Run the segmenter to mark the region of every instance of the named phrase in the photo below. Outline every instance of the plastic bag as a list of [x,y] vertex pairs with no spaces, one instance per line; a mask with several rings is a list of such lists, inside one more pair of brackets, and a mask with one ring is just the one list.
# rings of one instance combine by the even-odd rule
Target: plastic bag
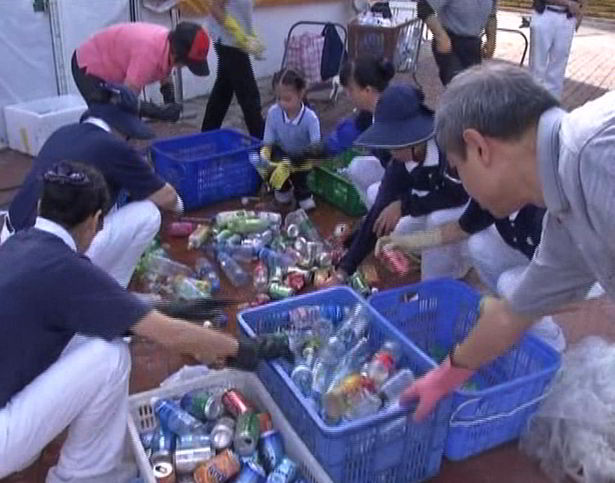
[[165,380],[160,383],[160,387],[166,387],[176,385],[176,384],[186,382],[193,379],[203,377],[209,373],[209,368],[205,365],[186,365],[166,378]]
[[615,380],[613,376],[615,365],[615,345],[597,337],[588,337],[564,354],[561,369],[552,384],[549,394],[529,423],[528,428],[521,438],[520,449],[539,460],[542,469],[556,482],[564,481],[567,477],[580,483],[607,483],[615,481]]
[[322,35],[306,32],[298,36],[294,35],[289,39],[287,47],[287,58],[286,65],[290,68],[297,69],[303,73],[307,82],[312,83],[321,81],[321,67],[322,57],[325,39]]

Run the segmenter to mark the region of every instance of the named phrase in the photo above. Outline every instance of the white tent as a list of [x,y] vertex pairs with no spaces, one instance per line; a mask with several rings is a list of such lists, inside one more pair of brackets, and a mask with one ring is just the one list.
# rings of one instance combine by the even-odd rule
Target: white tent
[[[62,94],[77,92],[72,79],[70,61],[74,49],[94,32],[113,23],[139,20],[171,26],[173,22],[169,13],[157,14],[142,7],[141,0],[44,0],[45,12],[34,12],[33,0],[0,0],[0,111],[5,106],[25,101]],[[301,3],[257,8],[255,12],[255,27],[261,36],[267,48],[265,61],[254,63],[256,77],[269,76],[279,68],[284,48],[284,39],[291,25],[300,20],[313,20],[346,23],[349,15],[349,4],[338,0],[328,3]],[[196,77],[183,68],[182,75],[183,95],[186,99],[208,93],[214,81],[214,74],[204,80]],[[4,116],[0,114],[0,143],[6,142],[6,130]],[[158,86],[150,86],[145,94],[159,100]],[[209,57],[212,74],[216,68],[216,56],[211,49]],[[208,19],[204,17],[192,20],[207,25]]]

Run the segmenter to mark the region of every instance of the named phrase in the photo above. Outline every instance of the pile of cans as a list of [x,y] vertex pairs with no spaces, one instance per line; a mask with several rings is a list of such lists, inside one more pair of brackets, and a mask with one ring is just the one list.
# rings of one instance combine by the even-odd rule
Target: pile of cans
[[196,390],[184,394],[179,400],[165,399],[156,399],[152,401],[153,410],[157,417],[158,425],[154,430],[140,434],[141,441],[150,460],[155,478],[162,483],[222,483],[226,482],[247,483],[303,483],[297,464],[286,456],[282,436],[273,426],[270,414],[266,412],[259,412],[253,403],[236,387],[222,391]]

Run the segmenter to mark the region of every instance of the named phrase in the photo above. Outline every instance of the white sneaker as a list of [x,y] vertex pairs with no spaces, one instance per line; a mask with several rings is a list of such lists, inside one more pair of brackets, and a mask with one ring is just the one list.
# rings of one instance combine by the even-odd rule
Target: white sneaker
[[274,190],[274,196],[276,201],[281,204],[288,204],[292,202],[293,198],[293,192],[292,190],[284,191],[280,191],[276,190],[275,192]]
[[299,202],[299,206],[305,211],[309,211],[315,208],[316,206],[313,196],[308,197],[310,198],[306,198],[300,201]]
[[550,345],[554,349],[560,353],[564,351],[566,347],[566,341],[561,327],[555,322],[551,316],[548,316],[541,319],[530,328],[529,333],[539,338],[544,342]]

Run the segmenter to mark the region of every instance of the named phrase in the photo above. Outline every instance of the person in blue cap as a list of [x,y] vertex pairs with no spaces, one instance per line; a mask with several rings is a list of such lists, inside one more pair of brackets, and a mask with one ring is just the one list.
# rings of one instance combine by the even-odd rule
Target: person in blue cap
[[[361,147],[385,149],[391,152],[392,158],[387,167],[382,181],[371,186],[367,194],[370,210],[353,239],[350,248],[338,265],[334,282],[343,280],[352,274],[363,260],[373,249],[379,237],[394,232],[407,233],[424,228],[429,225],[457,219],[469,198],[459,180],[449,177],[442,168],[447,163],[434,140],[434,113],[424,105],[422,92],[410,86],[396,85],[388,88],[381,95],[374,113],[374,123],[357,138],[354,144]],[[424,254],[422,265],[423,278],[442,276],[460,277],[465,274],[460,266],[461,247],[456,245]]]
[[[69,159],[78,160],[101,171],[109,187],[113,207],[104,219],[104,227],[95,237],[87,253],[93,262],[108,272],[124,287],[128,285],[139,258],[158,232],[161,224],[160,209],[178,213],[183,212],[183,202],[172,186],[159,177],[141,155],[121,137],[125,136],[137,139],[147,139],[153,137],[153,131],[136,116],[112,104],[91,104],[80,122],[62,127],[53,133],[44,144],[23,184],[10,206],[0,238],[0,243],[15,232],[32,227],[35,222],[38,204],[42,190],[42,174],[57,162]],[[120,207],[115,205],[121,190],[129,195],[129,203]]]
[[254,370],[260,360],[290,355],[287,343],[278,337],[265,335],[252,339],[238,340],[227,334],[161,312],[127,291],[83,255],[104,225],[110,200],[104,177],[94,167],[66,160],[41,171],[40,204],[34,226],[20,231],[0,246],[0,265],[11,269],[0,270],[0,344],[0,479],[29,466],[49,443],[66,430],[67,434],[57,462],[47,473],[46,483],[124,483],[137,474],[133,465],[122,464],[127,430],[129,386],[131,364],[129,347],[121,338],[127,334],[135,334],[206,364],[223,363],[246,370]]

